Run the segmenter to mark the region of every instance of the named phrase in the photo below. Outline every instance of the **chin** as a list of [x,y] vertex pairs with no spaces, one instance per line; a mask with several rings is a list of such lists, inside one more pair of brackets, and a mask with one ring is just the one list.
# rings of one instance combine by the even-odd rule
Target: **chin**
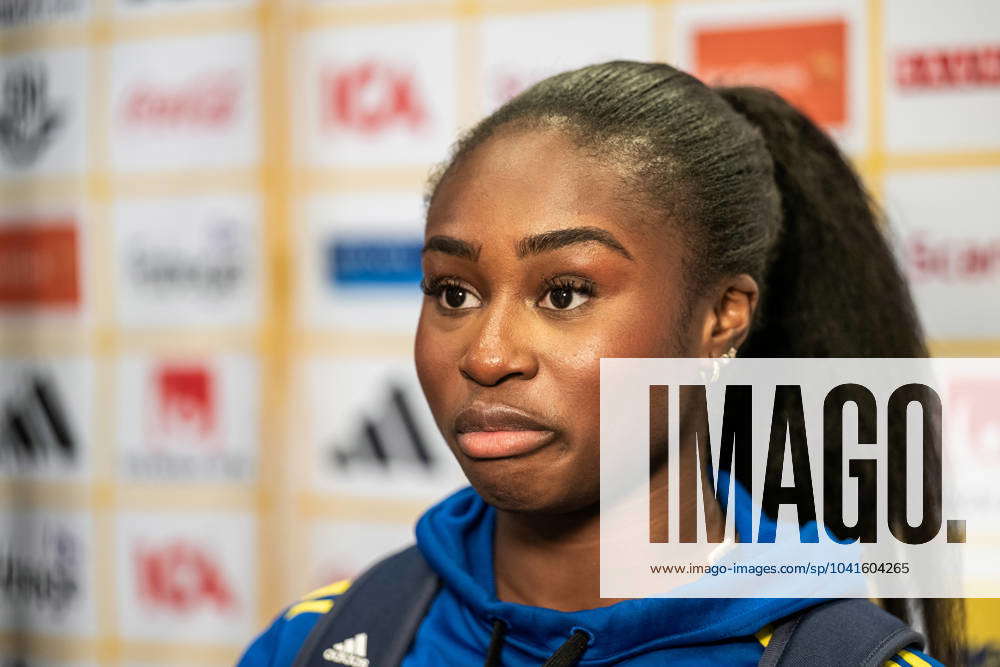
[[485,502],[499,510],[519,513],[562,514],[577,511],[597,503],[599,498],[597,484],[590,485],[560,466],[548,466],[526,465],[526,462],[509,460],[473,461],[462,461],[462,467],[469,481]]

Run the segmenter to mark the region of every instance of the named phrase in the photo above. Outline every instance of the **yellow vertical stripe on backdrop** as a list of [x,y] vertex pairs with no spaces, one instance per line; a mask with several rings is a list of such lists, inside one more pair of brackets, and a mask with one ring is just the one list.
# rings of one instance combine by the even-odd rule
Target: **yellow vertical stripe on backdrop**
[[94,535],[93,550],[97,637],[95,645],[97,663],[104,665],[118,665],[122,644],[118,623],[116,573],[125,567],[117,562],[117,518],[119,511],[116,489],[115,376],[118,337],[116,327],[114,269],[115,263],[111,216],[113,196],[110,186],[109,139],[110,65],[109,24],[113,9],[113,0],[95,0],[89,33],[89,50],[90,68],[88,89],[87,168],[86,237],[89,263],[84,264],[89,280],[87,295],[93,319],[92,354],[95,372],[96,424],[92,432],[94,447],[91,510]]
[[[297,317],[295,296],[299,291],[300,276],[295,265],[289,263],[287,270],[288,325],[292,331],[286,341],[287,346],[296,350],[296,354],[287,356],[287,394],[280,398],[286,402],[284,435],[289,445],[285,462],[285,483],[282,499],[282,520],[290,551],[284,561],[286,567],[278,605],[284,605],[300,596],[305,588],[310,585],[310,523],[296,511],[302,493],[312,485],[311,449],[308,438],[311,429],[309,405],[301,393],[303,385],[299,378],[302,363],[310,354],[299,342],[304,325]],[[321,190],[327,180],[303,167],[300,156],[296,121],[305,116],[301,108],[289,100],[285,132],[288,147],[289,170],[286,176],[290,190],[286,214],[293,233],[289,240],[293,245],[288,249],[290,259],[301,245],[299,238],[307,233],[301,213],[306,196]],[[285,66],[293,85],[302,80],[299,74],[303,69],[304,37],[317,26],[308,20],[309,12],[317,9],[321,3],[299,3],[291,8],[287,35],[289,39]],[[282,607],[276,606],[271,611],[275,613]]]
[[882,63],[884,55],[884,13],[883,0],[867,0],[866,6],[867,48],[867,73],[868,101],[867,112],[868,116],[867,139],[868,148],[863,171],[867,186],[877,200],[882,201],[884,194],[885,166],[885,99],[884,78],[882,74]]
[[258,625],[263,625],[281,606],[289,588],[284,579],[290,560],[287,533],[292,520],[288,491],[286,462],[281,455],[287,435],[286,409],[290,387],[289,346],[292,288],[290,229],[294,223],[291,217],[291,163],[288,78],[292,69],[289,60],[289,32],[293,17],[291,3],[283,0],[270,0],[261,4],[259,16],[262,120],[261,135],[261,160],[265,291],[260,315],[261,413],[257,482]]
[[482,68],[481,51],[477,46],[482,36],[482,8],[479,0],[459,0],[454,8],[454,20],[456,24],[457,41],[456,76],[457,83],[456,100],[457,104],[456,115],[460,128],[468,127],[475,123],[481,111],[479,101],[483,98],[481,86],[480,73]]
[[672,3],[653,0],[649,0],[653,18],[651,29],[652,33],[653,60],[672,64],[676,62],[676,54],[672,51],[674,50],[671,37],[673,33],[673,7]]

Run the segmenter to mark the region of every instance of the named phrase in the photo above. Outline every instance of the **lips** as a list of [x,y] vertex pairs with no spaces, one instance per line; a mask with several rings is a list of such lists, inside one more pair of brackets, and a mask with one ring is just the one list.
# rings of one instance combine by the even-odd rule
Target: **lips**
[[545,446],[556,436],[557,430],[523,410],[502,404],[476,404],[461,411],[456,417],[454,426],[459,446],[465,455],[475,459],[496,459],[524,455]]

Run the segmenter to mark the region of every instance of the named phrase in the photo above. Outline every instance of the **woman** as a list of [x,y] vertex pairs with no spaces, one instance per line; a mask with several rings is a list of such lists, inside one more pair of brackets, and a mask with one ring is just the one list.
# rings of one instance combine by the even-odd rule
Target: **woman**
[[[756,665],[773,624],[821,601],[792,599],[602,600],[598,590],[598,378],[600,357],[781,357],[924,356],[926,352],[911,300],[860,182],[828,137],[776,95],[753,88],[714,89],[665,64],[613,62],[552,76],[511,101],[468,132],[430,186],[424,256],[424,301],[415,346],[418,373],[436,422],[472,485],[428,511],[416,526],[419,551],[443,584],[421,616],[403,665],[500,664]],[[339,583],[292,606],[244,655],[244,665],[290,665],[317,618],[347,586]],[[958,661],[960,608],[953,600],[919,600],[916,608],[933,652],[950,665]],[[330,664],[360,659],[366,649],[337,643],[325,657]],[[911,647],[886,664],[941,664]],[[904,600],[885,600],[884,607],[906,620],[911,612]]]

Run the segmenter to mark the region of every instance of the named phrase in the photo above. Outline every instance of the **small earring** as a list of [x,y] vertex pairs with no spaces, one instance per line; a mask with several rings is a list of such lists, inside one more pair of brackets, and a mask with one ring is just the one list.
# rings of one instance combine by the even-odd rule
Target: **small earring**
[[737,351],[735,346],[731,346],[728,351],[716,358],[713,358],[713,370],[710,382],[715,383],[719,378],[722,366],[726,365],[732,359],[736,357]]

